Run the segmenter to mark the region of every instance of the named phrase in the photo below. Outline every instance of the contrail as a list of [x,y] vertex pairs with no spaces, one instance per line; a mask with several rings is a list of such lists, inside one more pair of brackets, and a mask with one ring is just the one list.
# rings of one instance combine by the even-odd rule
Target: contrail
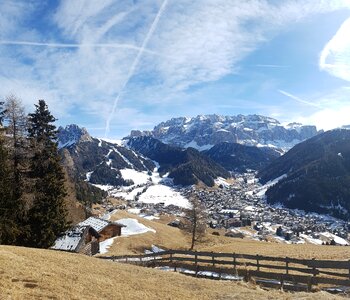
[[148,53],[156,55],[160,55],[157,52],[139,47],[134,45],[129,44],[113,43],[90,43],[92,44],[86,43],[87,44],[81,43],[83,44],[75,43],[42,43],[38,42],[20,41],[16,41],[0,40],[0,45],[4,45],[25,46],[50,47],[57,48],[116,48],[129,49],[139,51],[143,50],[141,51]]
[[105,134],[106,138],[110,130],[110,123],[115,113],[117,106],[118,103],[123,92],[129,81],[133,75],[139,62],[142,55],[145,50],[145,49],[157,26],[160,18],[166,7],[168,0],[164,0],[151,26],[143,42],[135,59],[134,60],[132,65],[128,73],[124,82],[123,83],[115,100],[111,111],[106,121]]
[[278,90],[280,93],[294,100],[302,103],[307,105],[319,108],[323,108],[320,105],[304,100],[287,92],[282,90]]
[[254,65],[257,67],[268,68],[288,68],[290,67],[286,65],[282,65],[268,64],[258,64]]

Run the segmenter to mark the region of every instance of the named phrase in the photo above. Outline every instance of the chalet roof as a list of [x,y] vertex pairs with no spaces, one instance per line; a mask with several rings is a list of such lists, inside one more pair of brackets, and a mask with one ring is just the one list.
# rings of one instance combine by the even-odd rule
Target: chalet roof
[[76,226],[71,229],[67,231],[66,231],[64,235],[56,239],[54,246],[50,247],[53,249],[59,250],[72,251],[74,252],[77,248],[86,231],[89,229],[89,226]]
[[96,230],[98,232],[99,232],[105,228],[110,222],[107,221],[99,218],[93,217],[89,217],[89,218],[79,223],[78,225],[83,226],[90,226]]
[[107,226],[111,224],[117,225],[121,227],[126,227],[123,225],[115,222],[111,222],[95,217],[89,217],[89,218],[83,221],[78,224],[80,226],[90,226],[95,230],[98,232],[100,232]]

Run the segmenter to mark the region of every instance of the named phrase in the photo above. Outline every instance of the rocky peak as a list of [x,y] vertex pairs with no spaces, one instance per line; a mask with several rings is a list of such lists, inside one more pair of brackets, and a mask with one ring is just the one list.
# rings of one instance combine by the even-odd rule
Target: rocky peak
[[58,128],[58,144],[59,148],[69,147],[70,146],[79,142],[83,142],[92,141],[92,138],[87,131],[86,128],[80,128],[78,125],[74,124],[70,124],[72,125],[67,125],[65,128],[61,127]]
[[[253,146],[264,146],[275,147],[284,151],[289,149],[298,143],[317,134],[317,130],[315,126],[304,126],[299,123],[291,123],[285,126],[277,120],[273,118],[260,115],[248,115],[222,116],[214,114],[210,115],[200,115],[191,118],[185,117],[173,118],[158,125],[151,131],[151,135],[165,143],[181,147],[193,147],[202,150],[208,149],[214,145],[224,142],[237,143]],[[137,136],[141,136],[146,134],[139,132]],[[150,135],[150,131],[146,133]]]

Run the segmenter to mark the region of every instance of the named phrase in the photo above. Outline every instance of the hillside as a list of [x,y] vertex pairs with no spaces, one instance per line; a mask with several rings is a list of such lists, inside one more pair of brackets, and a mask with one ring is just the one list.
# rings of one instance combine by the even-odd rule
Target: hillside
[[289,294],[278,291],[265,291],[255,286],[242,283],[216,281],[207,279],[198,279],[172,272],[168,272],[129,265],[115,263],[81,255],[47,250],[5,246],[0,246],[0,293],[3,299],[153,299],[258,299],[342,299],[323,292],[312,294],[301,293]]
[[189,185],[195,184],[200,181],[204,183],[208,186],[214,186],[214,178],[221,177],[226,178],[230,177],[229,172],[208,157],[204,155],[194,148],[183,149],[165,144],[154,138],[143,136],[144,137],[133,138],[128,141],[128,146],[136,151],[149,158],[156,161],[160,164],[159,172],[162,174],[169,173],[168,177],[173,178],[174,184]]
[[237,143],[232,143],[224,142],[214,146],[210,149],[203,152],[206,155],[226,169],[232,171],[245,172],[247,169],[258,170],[266,166],[272,161],[280,155],[277,152],[273,151],[269,148],[266,147],[262,148],[251,146],[242,145]]
[[284,155],[274,161],[267,167],[261,171],[259,175],[263,183],[285,174],[287,175],[276,184],[268,189],[266,193],[267,201],[271,203],[281,203],[290,208],[297,208],[322,213],[330,214],[345,219],[349,219],[350,205],[350,130],[340,129],[326,132],[303,142],[297,145]]
[[[208,251],[232,253],[242,253],[255,255],[257,254],[269,256],[289,257],[311,259],[311,258],[322,259],[326,259],[343,260],[344,257],[350,256],[350,247],[323,247],[318,245],[308,244],[289,244],[274,242],[264,242],[252,240],[248,238],[233,238],[224,236],[225,230],[214,230],[220,232],[221,236],[212,235],[212,229],[208,229],[206,236],[200,241],[196,243],[195,250],[202,251]],[[126,218],[136,219],[140,223],[147,227],[155,230],[155,232],[148,232],[141,234],[116,238],[108,250],[107,256],[112,255],[123,255],[144,253],[144,249],[150,249],[152,245],[156,245],[161,248],[166,249],[178,249],[185,250],[189,249],[191,242],[190,234],[176,228],[166,225],[169,222],[175,218],[163,216],[158,220],[149,220],[124,211],[119,211],[111,216],[111,220],[116,221]]]

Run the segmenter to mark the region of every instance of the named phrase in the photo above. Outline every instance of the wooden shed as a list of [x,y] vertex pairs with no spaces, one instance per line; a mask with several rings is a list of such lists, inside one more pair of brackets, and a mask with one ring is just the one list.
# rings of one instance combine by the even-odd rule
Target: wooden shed
[[114,222],[112,222],[95,217],[89,217],[89,218],[79,224],[79,225],[84,226],[90,226],[96,230],[100,236],[100,242],[105,240],[116,236],[120,236],[121,234],[122,227],[126,227],[124,225]]

